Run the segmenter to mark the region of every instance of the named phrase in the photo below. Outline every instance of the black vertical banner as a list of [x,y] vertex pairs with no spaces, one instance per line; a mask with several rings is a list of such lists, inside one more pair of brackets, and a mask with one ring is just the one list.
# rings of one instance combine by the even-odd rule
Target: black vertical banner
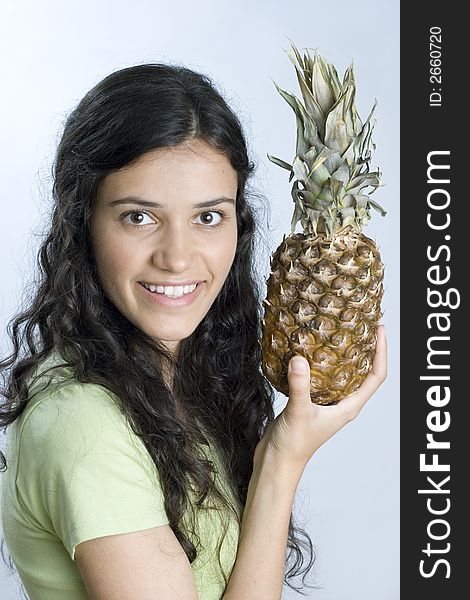
[[401,4],[401,291],[401,599],[451,600],[469,596],[467,578],[469,572],[467,542],[470,507],[466,490],[470,481],[470,428],[469,415],[470,393],[464,373],[470,373],[468,340],[470,327],[465,315],[468,310],[467,281],[470,276],[470,231],[467,225],[470,202],[470,196],[462,181],[469,176],[470,164],[464,164],[468,149],[464,146],[468,133],[468,66],[470,33],[458,3],[429,1],[421,4]]

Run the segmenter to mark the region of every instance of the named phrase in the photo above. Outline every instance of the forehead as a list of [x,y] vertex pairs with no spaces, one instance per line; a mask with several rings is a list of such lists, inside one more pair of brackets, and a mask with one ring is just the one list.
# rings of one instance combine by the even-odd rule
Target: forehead
[[200,141],[175,147],[153,150],[140,157],[137,161],[107,176],[103,181],[100,187],[99,196],[106,200],[111,199],[117,194],[129,193],[151,197],[158,201],[160,196],[171,196],[183,199],[187,197],[188,202],[192,202],[195,196],[203,198],[208,194],[231,195],[235,197],[237,189],[237,174],[225,154]]

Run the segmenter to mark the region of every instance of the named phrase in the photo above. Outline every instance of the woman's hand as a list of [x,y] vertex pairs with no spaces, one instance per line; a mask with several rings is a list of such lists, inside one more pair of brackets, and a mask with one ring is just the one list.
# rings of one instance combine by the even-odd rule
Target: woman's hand
[[[289,399],[285,408],[267,428],[265,433],[255,449],[254,462],[261,460],[268,454],[280,463],[294,464],[303,468],[317,449],[345,425],[356,417],[365,404],[387,377],[387,347],[384,326],[380,325],[377,331],[377,345],[372,369],[358,390],[341,400],[338,404],[322,406],[312,403],[310,396],[310,375],[308,361],[301,356],[292,357],[289,363],[288,375],[289,389]],[[305,371],[301,373],[293,372],[293,363],[298,361],[305,366]]]

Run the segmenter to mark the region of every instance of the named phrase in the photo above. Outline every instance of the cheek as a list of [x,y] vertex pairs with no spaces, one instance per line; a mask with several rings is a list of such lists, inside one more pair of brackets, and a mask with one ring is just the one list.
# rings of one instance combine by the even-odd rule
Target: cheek
[[129,272],[132,268],[134,254],[129,246],[123,243],[123,239],[112,235],[103,235],[100,240],[94,247],[95,258],[100,276],[101,280],[105,282],[115,282]]
[[210,254],[210,260],[214,270],[225,278],[231,268],[236,253],[237,241],[236,229],[235,232],[229,239],[222,240],[217,244],[211,245],[208,251]]

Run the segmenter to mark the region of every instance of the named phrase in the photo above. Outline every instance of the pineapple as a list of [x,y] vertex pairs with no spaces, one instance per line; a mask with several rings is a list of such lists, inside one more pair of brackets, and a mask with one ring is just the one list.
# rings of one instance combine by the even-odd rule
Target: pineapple
[[[271,257],[271,273],[267,281],[267,298],[263,301],[264,313],[262,332],[262,369],[266,377],[277,390],[288,396],[287,368],[290,358],[297,353],[303,355],[310,364],[311,387],[310,396],[314,403],[326,405],[336,403],[359,388],[372,366],[376,342],[375,334],[381,315],[384,267],[376,244],[361,232],[370,217],[370,208],[376,209],[384,216],[385,210],[368,196],[382,184],[379,170],[370,173],[369,166],[373,145],[371,119],[376,105],[376,101],[366,121],[362,123],[355,109],[355,81],[352,64],[346,71],[341,84],[335,68],[315,49],[313,57],[307,50],[302,57],[291,41],[293,54],[288,54],[295,67],[303,101],[276,86],[277,90],[294,110],[297,123],[296,156],[291,164],[268,154],[268,159],[291,172],[289,182],[295,177],[291,194],[295,205],[290,236],[284,236],[281,244]],[[300,219],[303,233],[294,233]],[[367,196],[364,191],[368,186],[373,189]]]

